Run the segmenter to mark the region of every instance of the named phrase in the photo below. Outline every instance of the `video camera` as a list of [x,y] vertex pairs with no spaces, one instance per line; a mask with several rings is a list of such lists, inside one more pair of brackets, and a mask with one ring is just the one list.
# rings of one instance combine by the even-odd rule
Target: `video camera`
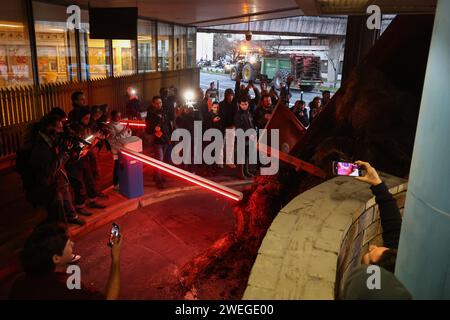
[[57,142],[57,146],[63,151],[67,152],[72,160],[77,160],[84,156],[87,152],[88,148],[93,144],[86,140],[90,139],[84,139],[80,137],[76,132],[66,125],[63,132],[59,136]]

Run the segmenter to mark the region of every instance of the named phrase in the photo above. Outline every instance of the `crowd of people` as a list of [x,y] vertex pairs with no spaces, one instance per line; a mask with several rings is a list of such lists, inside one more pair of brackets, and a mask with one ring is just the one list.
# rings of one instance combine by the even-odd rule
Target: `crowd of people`
[[[107,105],[88,106],[86,97],[82,91],[74,92],[71,97],[72,109],[68,114],[59,107],[54,107],[38,122],[33,124],[25,131],[20,149],[17,153],[17,167],[21,175],[28,199],[33,205],[47,208],[48,220],[80,225],[85,223],[82,216],[89,217],[93,214],[90,209],[102,209],[106,207],[102,200],[108,198],[98,187],[99,170],[96,151],[104,147],[112,153],[114,161],[112,185],[119,191],[119,166],[118,147],[121,141],[133,135],[139,136],[143,139],[144,152],[161,161],[171,163],[171,153],[173,146],[171,139],[172,132],[177,128],[183,128],[194,134],[194,121],[201,121],[203,131],[212,128],[220,130],[228,144],[224,145],[221,151],[222,158],[235,160],[235,129],[255,129],[256,132],[266,126],[271,117],[275,107],[280,99],[288,106],[290,97],[289,86],[283,85],[279,94],[273,86],[269,89],[265,81],[260,84],[260,90],[251,80],[245,85],[238,76],[234,89],[226,89],[222,101],[213,81],[205,92],[199,88],[196,92],[196,96],[190,105],[180,97],[176,87],[160,88],[159,95],[153,97],[149,106],[144,104],[139,98],[135,89],[130,86],[127,90],[127,99],[124,115],[118,110],[109,111]],[[315,97],[307,107],[305,101],[297,101],[292,109],[293,114],[307,129],[330,99],[330,93],[324,90],[322,98]],[[157,188],[166,188],[166,179],[159,170],[154,170],[153,177]],[[130,128],[126,123],[127,119],[146,121],[145,129]],[[257,172],[246,162],[242,167],[242,176],[251,177]],[[223,168],[223,162],[209,167],[215,172]],[[227,166],[232,169],[236,168],[236,162],[226,162]],[[196,171],[195,166],[187,164],[185,169]]]
[[[66,268],[80,260],[80,256],[73,252],[73,243],[67,232],[67,224],[85,225],[85,221],[79,216],[91,216],[90,209],[103,209],[107,207],[99,200],[108,197],[97,187],[99,171],[95,149],[104,147],[111,152],[114,160],[113,184],[116,190],[119,186],[119,172],[118,149],[120,140],[135,135],[141,135],[145,146],[144,150],[161,161],[171,162],[170,153],[172,148],[171,135],[176,128],[183,128],[192,131],[195,119],[201,121],[204,129],[215,128],[226,134],[233,135],[234,131],[225,129],[262,129],[266,126],[279,99],[289,105],[289,88],[279,95],[274,88],[268,89],[263,82],[260,90],[251,82],[244,86],[238,79],[234,89],[225,90],[223,101],[219,101],[219,93],[213,83],[205,93],[199,88],[194,106],[187,106],[179,96],[176,88],[162,88],[159,96],[153,96],[150,107],[144,107],[133,88],[127,89],[128,98],[124,118],[119,110],[108,111],[107,105],[88,107],[83,92],[74,92],[71,97],[72,109],[68,115],[60,108],[54,107],[39,122],[32,125],[24,133],[21,147],[17,154],[17,168],[21,174],[28,200],[35,206],[44,207],[48,212],[47,220],[35,229],[27,241],[21,253],[21,261],[25,273],[15,281],[10,297],[16,299],[115,299],[119,296],[120,282],[119,276],[121,237],[114,238],[111,244],[111,268],[105,293],[92,292],[82,286],[80,290],[68,290]],[[383,270],[383,277],[392,286],[380,297],[411,298],[408,292],[393,275],[397,253],[402,218],[395,201],[373,167],[368,163],[360,161],[356,163],[365,169],[366,175],[355,178],[369,184],[379,207],[384,247],[371,246],[362,259],[363,268],[355,271],[345,285],[344,298],[374,298],[373,293],[365,287],[367,265],[379,265]],[[315,97],[307,107],[305,101],[296,101],[292,111],[305,128],[309,127],[330,100],[330,93],[325,91],[322,98]],[[124,123],[125,119],[145,120],[146,125],[144,130],[132,129]],[[159,170],[154,170],[154,181],[159,188],[165,188],[165,179]],[[223,152],[234,153],[232,145],[223,147]],[[230,162],[231,169],[237,167]]]

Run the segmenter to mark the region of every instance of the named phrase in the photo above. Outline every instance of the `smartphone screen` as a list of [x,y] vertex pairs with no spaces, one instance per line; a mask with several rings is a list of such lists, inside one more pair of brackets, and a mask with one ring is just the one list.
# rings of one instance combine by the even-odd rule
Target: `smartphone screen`
[[114,238],[120,237],[120,228],[116,223],[112,223],[112,227],[111,231],[108,245],[111,246],[112,246]]
[[358,165],[354,163],[344,162],[333,162],[334,168],[334,174],[340,176],[350,176],[354,177],[361,176],[362,174],[361,169]]

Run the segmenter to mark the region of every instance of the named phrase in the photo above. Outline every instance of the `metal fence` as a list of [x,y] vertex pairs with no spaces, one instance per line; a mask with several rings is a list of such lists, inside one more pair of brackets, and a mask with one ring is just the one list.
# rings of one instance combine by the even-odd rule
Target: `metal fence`
[[162,86],[167,87],[173,85],[181,89],[199,87],[199,68],[162,72],[148,73],[78,82],[66,82],[47,84],[36,86],[20,86],[12,88],[0,88],[0,162],[13,158],[20,144],[21,134],[27,125],[38,120],[53,107],[58,106],[67,112],[71,111],[71,94],[75,91],[81,91],[85,93],[89,105],[108,104],[110,110],[115,109],[124,111],[127,99],[126,94],[127,87],[132,86],[136,89],[141,100],[145,103],[149,103],[153,95],[157,95]]

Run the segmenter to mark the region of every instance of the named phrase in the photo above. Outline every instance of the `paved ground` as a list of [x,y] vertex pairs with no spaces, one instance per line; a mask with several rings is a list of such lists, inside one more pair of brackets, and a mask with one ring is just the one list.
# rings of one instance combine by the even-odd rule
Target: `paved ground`
[[[207,192],[195,192],[182,197],[175,198],[139,209],[114,221],[120,225],[124,238],[121,268],[122,282],[121,299],[153,299],[184,298],[174,296],[173,287],[179,283],[177,270],[194,257],[206,249],[224,234],[233,230],[234,226],[234,220],[232,212],[232,201],[227,200],[222,197],[213,195]],[[108,224],[80,238],[76,243],[76,251],[84,256],[80,265],[82,273],[82,280],[92,288],[103,291],[105,287],[110,264],[109,249],[106,243],[111,228]]]
[[[213,74],[201,72],[200,75],[200,84],[201,88],[205,90],[209,88],[209,84],[213,81],[217,82],[219,81],[220,98],[223,99],[224,91],[228,88],[234,89],[235,85],[235,81],[231,80],[229,74]],[[312,92],[305,92],[302,99],[308,103],[316,96],[321,96],[321,92],[316,90]],[[296,90],[291,90],[292,95],[291,104],[293,105],[296,100],[301,100],[302,98],[300,91]],[[258,89],[260,84],[257,84]]]
[[[91,209],[94,215],[88,218],[86,227],[71,227],[71,233],[80,239],[80,252],[85,256],[92,254],[90,259],[94,259],[95,263],[89,265],[89,260],[85,261],[91,269],[87,277],[101,281],[107,281],[101,277],[109,261],[105,259],[103,268],[101,263],[108,253],[105,243],[112,220],[118,221],[123,227],[130,244],[137,244],[137,249],[123,249],[132,254],[136,259],[141,260],[142,250],[151,252],[152,244],[155,244],[153,255],[163,257],[168,255],[167,250],[174,250],[175,257],[179,256],[179,260],[174,260],[179,264],[192,257],[215,240],[224,232],[230,231],[233,222],[231,218],[230,202],[217,198],[213,193],[200,191],[191,184],[176,178],[168,177],[167,189],[161,191],[155,187],[152,177],[152,168],[144,167],[144,196],[138,199],[128,199],[113,190],[108,190],[109,199],[105,201],[109,208],[102,210]],[[19,175],[13,171],[0,173],[0,299],[5,298],[12,280],[17,274],[19,268],[18,253],[24,241],[33,228],[45,219],[46,211],[33,209],[25,200]],[[98,183],[101,190],[111,185],[112,171],[112,155],[103,150],[99,155],[100,177]],[[142,269],[138,263],[136,269],[132,268],[130,255],[125,254],[124,270],[130,270],[131,278],[143,279],[147,276],[149,263],[144,263]],[[237,170],[224,169],[211,178],[224,184],[233,183],[237,178]],[[175,234],[172,228],[180,229],[178,237],[183,240],[177,242],[168,240]],[[153,290],[149,296],[144,292],[139,291],[139,297],[156,297]],[[159,270],[162,260],[153,265],[152,273]],[[209,172],[199,167],[198,174],[208,176]],[[202,234],[199,225],[208,226]],[[134,297],[131,290],[125,297],[129,298]],[[121,217],[127,212],[131,212],[122,220]],[[100,288],[103,284],[94,284]],[[185,246],[180,245],[184,240]],[[141,206],[145,208],[135,210]],[[175,198],[181,196],[180,200]],[[152,257],[150,261],[156,260]],[[178,248],[183,249],[177,252]]]

